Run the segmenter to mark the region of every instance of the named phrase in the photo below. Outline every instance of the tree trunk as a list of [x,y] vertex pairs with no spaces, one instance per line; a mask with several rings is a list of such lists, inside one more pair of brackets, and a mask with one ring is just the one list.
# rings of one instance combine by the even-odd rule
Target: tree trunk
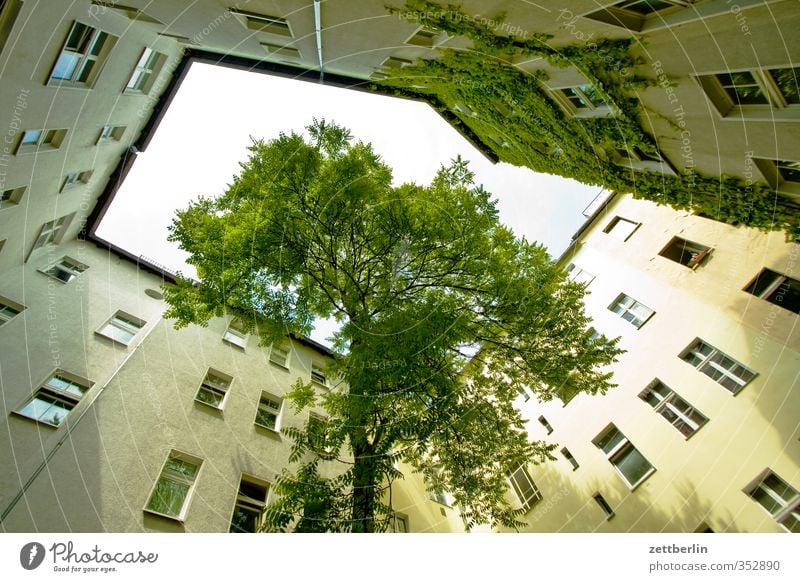
[[352,507],[352,531],[356,533],[373,533],[375,529],[375,522],[374,518],[376,495],[377,464],[372,449],[366,441],[365,431],[360,431],[360,442],[353,445],[354,459],[353,500]]

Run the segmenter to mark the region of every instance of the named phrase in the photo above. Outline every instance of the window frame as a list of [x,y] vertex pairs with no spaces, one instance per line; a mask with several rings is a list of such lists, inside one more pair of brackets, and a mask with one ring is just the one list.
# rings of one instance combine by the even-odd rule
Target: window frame
[[289,19],[247,11],[236,8],[229,8],[228,12],[236,18],[245,29],[252,30],[260,33],[264,33],[282,37],[295,38]]
[[[256,426],[277,434],[280,434],[284,404],[284,399],[266,391],[262,391],[259,397],[254,422]],[[262,404],[266,401],[270,401],[274,404],[278,404],[277,408],[272,407],[272,411],[267,410],[267,413],[276,416],[272,426],[268,426],[259,421],[260,414],[259,414],[262,409]]]
[[[636,222],[618,215],[613,217],[609,223],[604,227],[603,232],[604,233],[623,242],[627,242],[639,228],[641,226],[641,222]],[[632,225],[632,229],[625,235],[621,230],[617,230],[617,226],[622,223],[626,223]]]
[[[705,73],[694,77],[697,82],[719,115],[722,120],[753,121],[800,121],[800,103],[790,103],[772,73],[774,71],[793,70],[798,77],[796,81],[800,82],[800,68],[790,64],[765,66],[758,68],[740,69]],[[732,97],[720,77],[724,75],[728,76],[745,73],[750,75],[766,103],[760,103],[740,104],[738,99]],[[737,85],[733,84],[734,92]]]
[[[608,310],[615,314],[632,325],[637,329],[641,329],[656,313],[653,309],[638,301],[624,293],[620,293],[612,303],[608,306]],[[636,312],[637,307],[641,308],[649,312],[641,317]],[[629,313],[633,318],[633,320],[625,318]],[[624,304],[628,299],[631,303],[628,305]],[[616,311],[619,307],[620,311]],[[640,320],[640,323],[635,323]]]
[[321,364],[312,361],[311,366],[310,374],[312,383],[319,385],[327,389],[330,387],[328,377],[326,373],[326,368]]
[[[269,498],[271,489],[271,485],[268,481],[248,474],[242,473],[240,478],[229,522],[228,533],[258,533],[264,524],[266,509],[269,503]],[[245,510],[258,513],[255,531],[251,532],[240,529],[237,531],[234,530],[234,520],[237,510],[241,505]],[[251,486],[263,488],[264,492],[264,500],[257,499],[242,492],[242,483],[246,483]]]
[[0,296],[0,328],[24,312],[26,308],[25,306],[3,296]]
[[[587,80],[587,82],[577,85],[553,87],[547,86],[554,101],[570,116],[577,119],[610,117],[616,114],[617,110],[607,94]],[[570,91],[574,94],[570,95],[566,91]],[[581,104],[576,106],[576,101]],[[596,96],[594,100],[592,94]]]
[[[46,377],[23,403],[12,411],[17,415],[43,425],[54,428],[59,428],[95,384],[91,381],[61,369],[57,368]],[[22,411],[43,395],[51,400],[50,405],[60,403],[62,410],[66,409],[64,417],[56,422],[50,422],[43,419],[44,413],[36,417]],[[51,382],[57,379],[78,388],[79,394],[63,389]]]
[[566,446],[564,446],[559,451],[565,459],[569,462],[572,467],[573,471],[577,470],[580,466],[576,458],[572,454]]
[[[46,84],[50,86],[82,88],[92,88],[102,71],[104,65],[117,41],[117,37],[99,29],[74,19],[67,33],[49,74]],[[74,65],[68,65],[71,70],[68,78],[55,76],[63,57],[70,57],[74,60]],[[83,36],[78,37],[79,46],[74,49],[68,47],[74,33],[79,26],[87,29],[88,39]],[[87,65],[90,65],[85,80],[79,80],[86,69]],[[94,50],[100,40],[98,51]],[[86,46],[82,51],[81,46]]]
[[[679,355],[680,359],[691,365],[699,372],[724,388],[734,395],[736,395],[758,376],[758,372],[751,369],[733,357],[700,338],[695,338]],[[753,376],[747,379],[736,376],[729,369],[725,368],[718,362],[713,359],[718,356],[730,360],[737,366],[739,366]],[[720,379],[725,378],[734,382],[738,387],[733,389],[725,385],[716,378],[714,378],[705,371],[706,368],[710,368],[721,374]],[[707,346],[710,350],[709,354],[705,355],[698,348],[702,345]],[[687,358],[692,356],[697,359],[698,363],[694,363]]]
[[[289,369],[289,364],[290,350],[280,347],[272,345],[270,349],[269,359],[270,363],[275,365],[283,369]],[[274,358],[276,352],[283,353],[283,358],[282,362],[278,361]],[[277,359],[280,360],[280,355]]]
[[145,47],[133,70],[129,79],[124,88],[124,93],[138,95],[144,95],[148,94],[154,85],[157,78],[166,59],[166,55],[155,50],[151,47]]
[[[42,273],[56,280],[65,285],[71,282],[85,272],[90,267],[67,256],[64,256],[56,261],[38,270]],[[53,273],[54,269],[60,271],[68,277],[66,280]]]
[[[694,271],[712,254],[714,248],[684,238],[679,236],[673,236],[671,240],[659,251],[658,255],[673,262],[690,269]],[[676,245],[683,245],[680,249],[680,258],[677,260],[665,254],[673,250]],[[682,260],[686,252],[692,257],[685,264]]]
[[10,188],[0,191],[0,210],[16,207],[22,199],[27,189],[27,186],[20,186],[15,188]]
[[[788,289],[795,288],[800,296],[800,280],[794,278],[774,270],[764,267],[745,287],[743,291],[753,296],[763,300],[771,304],[782,308],[792,313],[800,314],[800,300],[798,300],[797,311],[783,304],[782,300],[777,300],[776,297],[783,297],[783,294],[778,294],[779,290],[786,284]],[[762,291],[756,293],[757,286],[763,277],[768,275],[772,279]]]
[[[542,494],[531,477],[525,464],[521,464],[516,469],[508,472],[507,477],[510,487],[516,498],[521,508],[527,513],[543,500]],[[516,477],[520,472],[531,492],[530,496],[526,496],[520,483]]]
[[127,126],[116,126],[108,125],[102,127],[95,142],[95,145],[100,145],[121,142],[124,135],[127,129]]
[[581,284],[586,288],[595,280],[595,275],[578,266],[574,263],[569,263],[565,270],[567,274],[567,280]]
[[[146,325],[146,321],[121,310],[117,310],[114,314],[99,327],[95,332],[96,335],[106,338],[116,344],[126,347],[130,346]],[[132,334],[132,337],[126,341],[118,337],[113,333],[109,331],[109,328],[113,328],[124,333]]]
[[222,337],[222,341],[229,345],[230,345],[242,350],[246,350],[247,341],[249,334],[243,331],[237,320],[233,319],[229,323]]
[[[605,456],[616,472],[631,491],[635,490],[651,476],[656,470],[652,464],[625,435],[612,422],[598,434],[592,441],[592,442]],[[622,461],[623,456],[626,456],[631,451],[635,451],[649,467],[638,480],[632,482],[619,467]],[[611,441],[610,435],[616,432],[621,438],[613,444],[608,451],[600,443],[608,437]]]
[[64,176],[59,193],[64,193],[65,191],[74,189],[88,184],[92,176],[93,172],[92,170],[82,170],[84,171],[70,172]]
[[602,494],[598,492],[596,492],[591,496],[597,504],[601,509],[606,517],[606,521],[611,519],[616,515],[613,509]]
[[[668,422],[687,440],[699,431],[710,420],[705,415],[656,377],[638,396],[641,400],[653,408],[653,410]],[[681,426],[688,426],[691,430],[688,434],[682,430]],[[692,413],[698,415],[701,420],[692,419]],[[666,394],[655,391],[659,387],[663,388]],[[652,395],[657,402],[653,403],[647,398]],[[670,413],[674,418],[670,419]]]
[[[14,152],[15,156],[50,152],[58,150],[64,141],[69,130],[63,129],[31,129],[23,131],[16,148]],[[35,139],[30,138],[35,137]]]
[[[748,485],[744,487],[742,491],[764,511],[782,528],[791,533],[792,531],[784,522],[791,518],[800,524],[800,491],[794,487],[772,470],[768,468],[763,471],[752,481]],[[759,489],[765,493],[780,506],[773,512],[754,497],[754,493]],[[773,477],[777,480],[782,483],[785,488],[792,492],[788,499],[784,499],[779,492],[774,491],[772,487],[766,485],[766,479]]]
[[[391,521],[390,523],[391,533],[411,533],[409,526],[409,519],[407,514],[393,511],[391,515]],[[398,522],[404,524],[405,529],[401,530],[398,526]]]
[[[149,514],[173,520],[182,523],[185,521],[192,498],[204,464],[203,459],[176,449],[171,449],[162,465],[158,475],[153,484],[147,497],[143,511]],[[173,515],[149,508],[159,483],[162,478],[189,486],[181,504],[181,508],[177,515]],[[173,458],[194,465],[196,469],[191,480],[176,474],[164,477],[168,462]]]
[[[214,368],[209,367],[201,382],[195,395],[195,401],[202,405],[206,406],[215,410],[222,411],[227,401],[233,381],[233,377]],[[218,404],[212,404],[211,402],[201,399],[200,395],[203,391],[217,395],[222,394]],[[221,380],[224,385],[224,388],[212,382],[209,377]]]

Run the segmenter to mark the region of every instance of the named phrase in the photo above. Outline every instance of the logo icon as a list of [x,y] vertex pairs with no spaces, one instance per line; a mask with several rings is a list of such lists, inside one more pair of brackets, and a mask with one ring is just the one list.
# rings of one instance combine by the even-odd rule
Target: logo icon
[[45,557],[45,549],[43,545],[37,542],[30,542],[23,546],[20,552],[20,562],[23,568],[27,570],[33,570],[40,566]]

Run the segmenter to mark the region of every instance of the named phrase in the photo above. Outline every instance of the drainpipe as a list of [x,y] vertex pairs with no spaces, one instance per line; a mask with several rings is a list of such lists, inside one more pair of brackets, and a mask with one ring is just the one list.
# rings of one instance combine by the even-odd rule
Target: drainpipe
[[322,52],[321,20],[321,15],[320,8],[321,0],[314,0],[315,35],[316,35],[317,52],[319,64],[319,78],[320,82],[324,82],[324,70]]

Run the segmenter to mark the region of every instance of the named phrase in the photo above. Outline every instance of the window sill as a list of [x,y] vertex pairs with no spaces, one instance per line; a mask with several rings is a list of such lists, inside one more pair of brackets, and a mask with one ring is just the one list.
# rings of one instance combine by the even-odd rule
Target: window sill
[[657,471],[653,468],[645,474],[638,482],[632,485],[628,483],[628,482],[623,476],[623,480],[627,486],[630,492],[634,492],[637,489],[645,482]]
[[269,363],[274,366],[284,371],[288,372],[291,370],[286,366],[278,363],[271,360],[269,360]]
[[11,415],[17,418],[25,420],[50,429],[56,430],[64,424],[63,420],[61,424],[57,425],[28,416],[17,411],[11,411]]
[[282,436],[279,429],[270,428],[260,424],[254,422],[254,425],[257,431],[282,441]]
[[195,397],[194,403],[200,405],[205,409],[216,412],[222,415],[223,410],[225,401],[223,399],[223,403],[219,406],[216,406],[201,400]]
[[95,331],[95,336],[102,338],[111,342],[116,345],[124,348],[128,348],[130,346],[130,342],[126,343],[114,338],[99,331]]
[[152,516],[168,520],[183,525],[184,523],[185,517],[179,516],[173,516],[166,514],[161,513],[144,507],[143,512],[147,515]]
[[222,341],[226,344],[230,346],[234,347],[243,352],[245,351],[245,346],[243,346],[227,339],[223,338],[222,337]]

